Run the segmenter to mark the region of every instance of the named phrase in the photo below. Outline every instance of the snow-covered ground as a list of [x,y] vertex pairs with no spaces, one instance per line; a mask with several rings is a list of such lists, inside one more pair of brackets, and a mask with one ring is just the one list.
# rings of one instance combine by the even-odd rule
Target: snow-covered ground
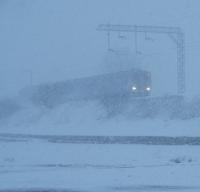
[[37,141],[38,142],[17,143],[13,142],[0,144],[0,149],[1,153],[0,158],[0,189],[33,188],[45,188],[68,189],[82,191],[177,191],[200,191],[199,181],[200,175],[200,158],[199,147],[183,146],[156,146],[134,145],[93,145],[51,144]]
[[89,101],[67,102],[57,106],[50,108],[43,106],[38,106],[33,104],[29,101],[21,100],[23,99],[10,100],[6,99],[0,103],[1,107],[0,112],[0,133],[16,133],[39,134],[83,135],[123,135],[146,136],[200,136],[200,116],[199,99],[187,103],[184,107],[179,109],[177,106],[171,105],[161,104],[155,107],[155,102],[151,103],[148,107],[135,106],[131,101],[125,104],[125,110],[122,106],[116,107],[115,103],[111,106],[104,105],[98,101]]
[[[0,190],[13,189],[69,189],[69,191],[162,191],[200,191],[200,186],[199,182],[200,176],[200,151],[199,146],[190,146],[150,145],[90,144],[74,144],[46,142],[45,140],[27,138],[29,139],[16,142],[14,139],[0,140]],[[4,133],[15,134],[56,135],[79,135],[96,136],[100,135],[109,136],[170,136],[174,137],[181,136],[200,136],[200,130],[199,99],[189,100],[180,106],[170,99],[166,103],[166,100],[157,100],[145,101],[138,106],[136,102],[129,101],[121,104],[109,102],[105,103],[98,101],[77,101],[65,102],[52,107],[34,104],[26,98],[21,97],[12,99],[5,99],[0,102],[0,134]]]

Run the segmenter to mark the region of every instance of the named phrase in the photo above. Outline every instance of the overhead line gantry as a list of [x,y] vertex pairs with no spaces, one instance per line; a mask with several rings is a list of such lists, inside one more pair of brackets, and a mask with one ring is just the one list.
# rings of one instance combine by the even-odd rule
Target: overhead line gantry
[[102,24],[97,27],[98,32],[99,31],[103,31],[107,32],[108,42],[108,49],[110,49],[110,33],[113,32],[131,32],[135,33],[135,37],[137,38],[137,33],[144,33],[165,34],[169,36],[172,41],[176,44],[177,48],[177,90],[178,94],[184,94],[185,90],[185,40],[183,31],[179,27],[175,27],[155,26],[151,26],[147,25],[147,26],[127,25],[116,25],[106,24]]

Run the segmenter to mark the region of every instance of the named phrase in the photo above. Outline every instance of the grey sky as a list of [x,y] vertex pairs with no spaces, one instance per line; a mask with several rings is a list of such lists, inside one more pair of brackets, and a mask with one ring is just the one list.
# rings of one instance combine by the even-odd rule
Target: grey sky
[[[105,34],[97,32],[95,29],[98,24],[103,23],[126,24],[176,26],[182,27],[186,34],[187,72],[187,93],[196,94],[200,93],[200,86],[196,83],[199,79],[199,69],[200,55],[198,52],[200,45],[200,40],[199,36],[200,32],[199,21],[200,15],[199,8],[200,2],[197,0],[99,0],[6,0],[8,1],[0,0],[0,83],[1,91],[0,96],[16,93],[20,89],[30,84],[29,76],[31,70],[33,73],[33,83],[36,84],[42,82],[62,80],[75,77],[88,75],[100,72],[104,63],[106,48]],[[156,42],[146,50],[143,62],[148,63],[153,70],[162,71],[166,72],[166,66],[172,71],[176,69],[173,43],[168,40],[161,40]],[[143,44],[141,39],[141,49],[147,49],[148,45]],[[155,55],[148,56],[149,52]],[[169,55],[164,54],[169,50]],[[164,46],[163,53],[160,51]]]

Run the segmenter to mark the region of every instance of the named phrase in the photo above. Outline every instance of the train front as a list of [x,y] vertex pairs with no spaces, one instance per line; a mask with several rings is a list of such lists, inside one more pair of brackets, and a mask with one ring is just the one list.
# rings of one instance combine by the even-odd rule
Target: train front
[[131,77],[129,82],[128,85],[128,90],[129,88],[130,95],[135,96],[142,97],[146,96],[150,96],[151,94],[152,89],[151,80],[151,73],[147,71],[143,70],[133,70],[130,76]]

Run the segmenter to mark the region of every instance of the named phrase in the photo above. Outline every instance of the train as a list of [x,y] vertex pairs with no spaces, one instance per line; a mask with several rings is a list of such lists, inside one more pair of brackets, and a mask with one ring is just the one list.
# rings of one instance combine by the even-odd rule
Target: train
[[152,88],[151,83],[151,73],[147,71],[139,69],[134,68],[129,70],[102,74],[98,75],[67,80],[66,81],[49,84],[40,85],[36,87],[31,95],[31,99],[36,102],[41,102],[47,104],[54,105],[58,103],[63,103],[67,101],[76,100],[88,100],[112,98],[133,97],[146,97],[151,95]]

